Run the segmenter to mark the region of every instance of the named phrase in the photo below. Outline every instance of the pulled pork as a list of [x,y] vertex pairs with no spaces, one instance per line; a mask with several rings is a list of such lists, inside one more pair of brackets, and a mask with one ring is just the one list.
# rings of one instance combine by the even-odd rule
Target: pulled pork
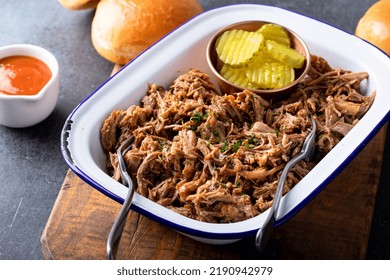
[[317,126],[316,158],[311,162],[302,161],[295,165],[289,173],[284,188],[284,194],[301,180],[317,162],[333,148],[351,129],[370,107],[375,97],[375,92],[368,96],[362,95],[359,89],[360,82],[368,78],[368,73],[355,73],[338,69],[332,69],[324,59],[313,56],[310,70],[306,78],[288,98],[280,100],[266,100],[248,90],[231,95],[223,95],[217,91],[207,75],[195,69],[179,76],[167,90],[155,84],[150,84],[146,95],[139,106],[133,105],[126,110],[116,110],[105,120],[101,132],[103,147],[108,156],[107,165],[108,171],[116,180],[120,179],[116,150],[123,141],[132,135],[136,137],[131,150],[124,155],[128,171],[136,184],[138,193],[185,216],[202,221],[217,223],[237,222],[256,216],[271,206],[279,177],[286,163],[299,152],[304,141],[311,129],[310,114],[314,116]]

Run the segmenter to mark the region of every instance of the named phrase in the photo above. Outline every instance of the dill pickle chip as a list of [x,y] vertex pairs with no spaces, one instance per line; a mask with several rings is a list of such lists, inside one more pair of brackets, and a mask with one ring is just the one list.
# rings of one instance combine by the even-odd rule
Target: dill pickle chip
[[216,48],[217,54],[220,60],[224,63],[235,67],[239,67],[248,63],[264,44],[265,40],[263,35],[259,33],[254,32],[250,32],[242,30],[229,30],[224,32],[221,36],[219,36],[216,42]]
[[279,25],[270,23],[269,24],[265,24],[259,28],[259,29],[255,32],[260,33],[264,36],[265,40],[272,40],[286,46],[290,47],[290,39],[287,30],[283,27]]
[[302,67],[304,63],[305,59],[305,57],[297,51],[294,49],[283,45],[271,40],[266,40],[265,45],[265,49],[269,55],[277,60],[282,62],[294,68],[298,69]]
[[239,68],[235,68],[231,67],[226,64],[224,64],[220,70],[220,74],[226,79],[232,83],[241,87],[246,88],[252,88],[253,90],[253,87],[249,82],[246,75],[246,67]]
[[254,62],[258,65],[267,62],[273,62],[276,60],[268,54],[265,50],[262,50],[257,54],[256,55],[251,63]]
[[271,58],[264,59],[264,56],[259,59],[257,58],[247,66],[246,74],[248,82],[259,88],[266,89],[274,89],[286,86],[288,84],[294,81],[295,77],[295,73],[293,67],[287,65],[281,62]]

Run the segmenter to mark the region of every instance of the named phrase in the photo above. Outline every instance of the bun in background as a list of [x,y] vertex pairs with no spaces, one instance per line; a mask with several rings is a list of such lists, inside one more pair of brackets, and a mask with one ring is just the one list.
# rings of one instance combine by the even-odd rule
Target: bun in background
[[355,34],[373,44],[385,52],[390,55],[390,0],[382,0],[373,4],[366,12],[359,21],[356,29]]
[[90,9],[96,8],[100,0],[58,0],[61,5],[66,8],[71,10],[75,10]]
[[197,0],[182,0],[178,1],[164,0],[101,0],[98,5],[96,11],[92,24],[91,36],[93,45],[98,53],[109,61],[122,65],[127,63],[140,53],[165,35],[191,18],[203,11],[202,7]]

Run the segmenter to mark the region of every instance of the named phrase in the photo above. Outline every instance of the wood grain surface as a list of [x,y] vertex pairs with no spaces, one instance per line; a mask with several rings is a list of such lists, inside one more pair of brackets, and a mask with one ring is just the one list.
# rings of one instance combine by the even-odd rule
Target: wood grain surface
[[[229,245],[210,245],[197,242],[132,211],[129,216],[116,253],[116,259],[295,259],[364,259],[365,257],[380,176],[386,133],[385,125],[362,151],[329,185],[295,216],[276,230],[269,245],[263,253],[259,253],[254,249],[254,238],[247,238]],[[120,208],[120,204],[108,198],[84,182],[69,170],[66,176],[45,228],[41,236],[42,252],[45,259],[78,260],[106,259],[106,240],[111,227]],[[120,68],[116,66],[114,73]]]

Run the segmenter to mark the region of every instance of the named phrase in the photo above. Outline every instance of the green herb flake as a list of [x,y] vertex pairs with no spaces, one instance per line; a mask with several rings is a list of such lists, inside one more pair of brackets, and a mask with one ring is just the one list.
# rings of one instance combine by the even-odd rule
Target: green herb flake
[[229,147],[228,142],[225,140],[223,145],[221,149],[221,151],[222,153],[227,151]]
[[245,145],[246,150],[247,149],[251,149],[255,148],[255,145],[251,144],[249,144],[248,141]]
[[255,144],[255,136],[253,132],[248,140],[248,143],[251,144]]
[[196,111],[190,119],[192,121],[197,122],[201,122],[203,118],[203,115],[201,113],[197,112]]
[[198,127],[195,125],[191,125],[190,127],[189,125],[189,129],[195,132],[196,132]]
[[239,141],[234,142],[233,147],[233,152],[234,152],[236,153],[239,149],[242,143],[242,140],[237,140]]

